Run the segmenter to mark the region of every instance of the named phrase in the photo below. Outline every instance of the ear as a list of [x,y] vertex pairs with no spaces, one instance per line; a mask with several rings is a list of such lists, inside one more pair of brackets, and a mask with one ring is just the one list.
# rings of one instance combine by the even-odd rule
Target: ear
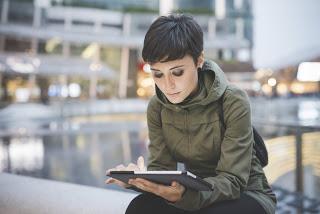
[[197,63],[197,68],[202,68],[202,67],[204,63],[204,52],[203,50],[198,58]]

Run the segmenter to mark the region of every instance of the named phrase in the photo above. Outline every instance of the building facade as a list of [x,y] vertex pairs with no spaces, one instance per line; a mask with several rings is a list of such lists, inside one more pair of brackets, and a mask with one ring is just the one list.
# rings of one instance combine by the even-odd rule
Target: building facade
[[[147,97],[152,94],[153,86],[150,75],[143,71],[143,63],[140,55],[144,36],[151,23],[163,10],[162,4],[171,1],[116,1],[108,0],[82,1],[44,0],[1,0],[0,5],[1,16],[0,37],[0,51],[1,99],[11,102],[31,99],[50,100],[59,99],[59,97],[78,99],[99,99],[137,97]],[[205,39],[205,51],[208,58],[226,61],[234,61],[251,62],[252,32],[251,0],[223,0],[203,1],[200,5],[194,1],[175,1],[169,3],[169,12],[182,12],[191,13],[203,28]],[[18,67],[31,68],[23,71]],[[22,88],[19,96],[17,92],[18,88]]]

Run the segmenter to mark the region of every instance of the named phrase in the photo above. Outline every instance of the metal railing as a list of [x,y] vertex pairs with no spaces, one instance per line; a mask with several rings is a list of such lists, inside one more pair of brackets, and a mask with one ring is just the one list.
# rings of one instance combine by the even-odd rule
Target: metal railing
[[269,154],[269,164],[264,169],[269,181],[273,186],[279,201],[277,209],[279,213],[285,212],[292,213],[310,213],[320,212],[319,188],[316,184],[320,179],[320,125],[301,125],[294,123],[255,121],[255,126],[263,137],[264,137]]

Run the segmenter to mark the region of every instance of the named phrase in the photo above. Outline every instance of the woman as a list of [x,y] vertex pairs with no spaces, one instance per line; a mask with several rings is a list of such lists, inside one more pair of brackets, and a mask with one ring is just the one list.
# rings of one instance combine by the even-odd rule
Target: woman
[[[106,183],[114,183],[127,188],[138,188],[144,192],[133,200],[128,207],[126,213],[230,213],[275,213],[276,199],[267,181],[260,163],[253,148],[253,137],[250,106],[247,95],[240,89],[229,84],[220,68],[213,62],[204,60],[203,45],[203,33],[200,27],[192,17],[184,15],[160,16],[150,27],[145,37],[142,57],[151,67],[152,75],[156,85],[156,94],[151,100],[148,106],[147,115],[150,142],[149,151],[148,170],[177,170],[177,162],[184,163],[185,169],[201,177],[214,186],[214,191],[194,191],[174,182],[169,186],[160,185],[143,179],[131,179],[128,185],[114,179],[108,179]],[[137,165],[131,163],[126,167],[121,165],[112,170],[144,170],[143,159],[139,158]]]

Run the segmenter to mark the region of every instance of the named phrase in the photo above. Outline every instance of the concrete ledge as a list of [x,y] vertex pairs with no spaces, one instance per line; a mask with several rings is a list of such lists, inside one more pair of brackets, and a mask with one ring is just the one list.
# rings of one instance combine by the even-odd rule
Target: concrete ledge
[[71,213],[102,213],[123,214],[128,204],[137,194],[96,188],[48,180],[40,179],[4,173],[0,173],[0,213],[13,214],[17,213],[32,214]]

